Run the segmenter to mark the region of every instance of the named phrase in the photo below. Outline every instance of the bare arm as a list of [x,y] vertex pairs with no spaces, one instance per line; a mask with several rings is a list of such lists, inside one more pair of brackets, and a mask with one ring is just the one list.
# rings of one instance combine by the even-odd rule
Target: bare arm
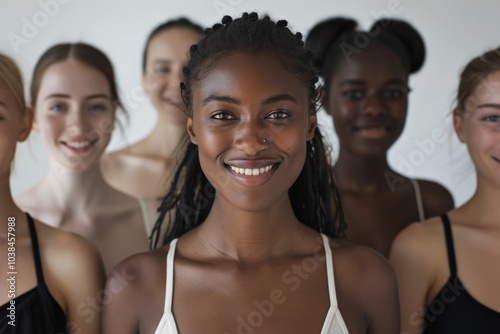
[[402,332],[409,334],[422,332],[423,321],[426,299],[429,290],[432,283],[432,274],[431,265],[432,255],[426,250],[430,237],[426,227],[421,224],[416,223],[411,225],[400,233],[396,238],[393,244],[390,255],[390,260],[396,273],[400,298],[401,312],[401,328]]
[[51,279],[55,284],[63,296],[65,304],[65,311],[68,323],[67,326],[71,333],[76,333],[89,334],[99,333],[101,319],[102,303],[103,296],[102,291],[104,285],[105,277],[104,269],[100,255],[97,250],[81,237],[70,233],[62,233],[56,244],[51,247],[47,253],[47,263],[49,268]]

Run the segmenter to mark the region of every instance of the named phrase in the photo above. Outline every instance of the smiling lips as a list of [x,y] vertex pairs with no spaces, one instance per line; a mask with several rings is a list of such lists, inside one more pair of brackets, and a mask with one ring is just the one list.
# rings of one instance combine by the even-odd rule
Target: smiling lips
[[382,125],[370,125],[366,126],[354,127],[354,130],[360,134],[363,137],[371,139],[380,139],[387,136],[388,135],[390,130],[390,126]]
[[66,142],[62,141],[61,143],[72,151],[78,154],[84,154],[90,151],[91,149],[97,141],[98,140],[91,140],[93,141],[87,140],[83,140],[75,141],[77,140],[73,141],[68,141]]
[[229,165],[230,169],[239,174],[249,176],[256,176],[267,173],[268,172],[274,167],[274,164],[273,164],[260,168],[240,168],[235,166]]

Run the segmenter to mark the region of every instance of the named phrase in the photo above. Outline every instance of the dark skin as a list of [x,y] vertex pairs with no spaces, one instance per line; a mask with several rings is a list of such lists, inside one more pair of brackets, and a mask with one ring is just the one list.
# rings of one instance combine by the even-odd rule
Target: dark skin
[[[350,242],[370,247],[388,257],[392,242],[397,234],[411,223],[420,220],[413,186],[408,178],[396,172],[388,163],[387,154],[388,150],[400,135],[404,127],[408,104],[408,75],[399,56],[393,51],[378,45],[372,45],[351,57],[349,63],[342,59],[333,74],[329,90],[323,97],[324,108],[333,118],[340,145],[339,157],[334,167],[334,171],[341,193],[346,220],[349,227],[346,234]],[[422,196],[425,217],[431,217],[445,212],[453,208],[453,200],[450,194],[445,188],[434,182],[418,180]]]
[[[188,121],[188,130],[192,142],[198,145],[200,162],[205,174],[217,191],[211,211],[203,224],[180,237],[176,251],[175,263],[173,313],[180,333],[238,333],[239,318],[247,322],[249,315],[257,310],[256,303],[274,299],[273,308],[260,324],[252,327],[255,333],[320,333],[330,307],[324,249],[319,234],[296,219],[287,192],[303,167],[306,151],[306,142],[313,137],[317,118],[310,108],[308,90],[298,78],[285,69],[279,59],[270,52],[249,53],[233,52],[218,60],[198,85],[193,87],[193,116]],[[335,282],[339,307],[350,333],[396,333],[398,328],[398,306],[394,275],[387,261],[371,250],[330,240],[334,255]],[[136,277],[105,309],[104,333],[154,333],[163,314],[165,290],[165,258],[168,245],[156,251],[137,255],[123,262],[117,269]],[[271,164],[271,170],[255,177],[234,172],[230,166],[241,168],[263,168]],[[300,266],[308,260],[314,270],[307,272]],[[118,281],[110,276],[108,288]]]

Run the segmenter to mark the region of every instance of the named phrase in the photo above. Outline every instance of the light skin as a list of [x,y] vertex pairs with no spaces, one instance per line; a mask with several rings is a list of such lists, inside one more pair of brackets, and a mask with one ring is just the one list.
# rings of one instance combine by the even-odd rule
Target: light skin
[[[66,315],[68,328],[79,329],[81,333],[95,333],[99,331],[101,317],[99,312],[92,319],[78,311],[88,298],[97,296],[98,292],[104,286],[105,276],[101,258],[97,250],[81,237],[70,233],[59,231],[35,220],[35,227],[39,243],[39,248],[42,264],[44,279],[49,291]],[[9,217],[15,218],[15,240],[16,297],[20,296],[37,286],[37,281],[31,239],[25,214],[13,201],[9,185],[10,166],[16,149],[16,144],[25,140],[30,132],[33,115],[32,110],[21,110],[14,101],[13,96],[4,83],[0,81],[0,203],[0,219],[1,223],[0,240],[0,253],[3,259],[7,259],[8,243],[13,236],[8,234],[7,223]],[[9,301],[7,284],[0,284],[0,306]],[[4,269],[0,275],[0,279],[4,282],[10,277]]]
[[[465,204],[447,213],[451,222],[458,276],[469,294],[480,303],[500,314],[500,289],[498,285],[500,274],[499,267],[491,264],[500,262],[500,251],[498,247],[500,240],[499,210],[498,201],[500,190],[500,91],[498,84],[500,80],[500,72],[495,72],[489,75],[490,81],[486,80],[485,88],[492,94],[480,94],[478,89],[467,101],[475,99],[466,110],[455,110],[453,115],[454,127],[460,141],[466,145],[476,170],[477,186],[475,193]],[[423,314],[421,310],[430,304],[443,287],[450,275],[443,226],[440,218],[432,218],[420,224],[412,224],[398,235],[391,250],[391,261],[396,271],[400,293],[401,309],[401,328],[408,333],[420,333]]]
[[118,151],[107,154],[102,161],[102,167],[105,178],[114,187],[131,196],[152,200],[152,205],[156,210],[158,198],[164,195],[164,189],[168,186],[170,173],[176,168],[176,153],[179,148],[182,138],[186,136],[186,123],[187,117],[184,112],[184,104],[181,97],[179,86],[183,76],[182,69],[187,61],[189,47],[194,44],[202,37],[200,33],[186,27],[174,27],[160,32],[152,38],[149,44],[146,60],[146,68],[143,74],[143,88],[157,112],[157,122],[152,132],[144,139],[130,146]]
[[35,109],[35,129],[41,136],[49,150],[50,158],[49,172],[42,181],[16,199],[19,205],[34,216],[54,227],[80,234],[93,242],[102,254],[107,271],[111,270],[116,264],[128,256],[148,249],[148,243],[142,211],[138,201],[114,189],[105,182],[99,167],[99,159],[110,139],[114,120],[115,111],[112,103],[109,83],[103,74],[94,68],[73,59],[69,59],[50,66],[43,75]]
[[[220,332],[237,332],[238,317],[246,318],[255,310],[255,301],[269,300],[273,290],[283,291],[272,312],[256,330],[266,333],[293,333],[320,332],[330,306],[323,246],[318,233],[297,220],[291,206],[288,191],[303,168],[306,152],[306,142],[313,138],[317,120],[309,102],[308,89],[296,75],[289,72],[272,52],[257,52],[251,53],[235,51],[219,59],[193,88],[193,115],[188,121],[188,131],[192,142],[198,146],[200,163],[205,174],[216,190],[213,206],[203,224],[183,235],[179,240],[175,257],[175,281],[173,311],[178,329],[183,333]],[[392,270],[386,261],[371,250],[330,240],[334,250],[335,284],[341,313],[351,333],[395,333],[397,328],[397,294]],[[168,245],[152,253],[136,255],[119,265],[137,277],[105,310],[104,333],[111,333],[118,328],[121,333],[154,333],[163,313],[165,290],[165,257]],[[297,269],[303,261],[316,261],[315,269],[308,274]],[[259,170],[259,175],[243,175],[239,169]],[[122,307],[131,298],[138,302],[133,307]],[[201,315],[212,314],[217,309],[217,317],[205,317]],[[288,273],[295,278],[290,283]],[[115,283],[112,277],[107,285]]]
[[[332,75],[329,91],[324,91],[323,102],[325,109],[333,118],[334,126],[339,138],[340,150],[338,159],[335,164],[334,171],[341,191],[344,210],[349,228],[346,232],[347,238],[350,242],[371,247],[387,257],[393,240],[397,233],[414,221],[419,220],[414,188],[408,178],[395,171],[388,163],[387,152],[401,134],[405,124],[408,102],[408,72],[404,69],[401,59],[392,51],[377,45],[371,45],[352,57],[349,63],[342,59]],[[431,217],[453,208],[453,200],[448,191],[437,183],[422,180],[418,180],[422,196],[425,217]]]

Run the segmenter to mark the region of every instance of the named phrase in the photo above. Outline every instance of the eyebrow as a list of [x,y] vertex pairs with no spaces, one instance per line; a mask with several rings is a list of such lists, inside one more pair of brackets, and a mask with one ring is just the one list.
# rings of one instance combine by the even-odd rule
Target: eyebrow
[[[95,94],[87,96],[84,98],[85,100],[98,98],[111,99],[108,95],[104,94]],[[46,100],[50,98],[70,98],[70,95],[64,94],[52,94],[45,97],[45,101]]]
[[[345,80],[339,83],[339,86],[348,85],[350,84],[355,85],[363,85],[366,83],[362,80],[350,79],[346,80]],[[385,82],[384,81],[384,85],[399,84],[403,85],[407,85],[407,84],[404,80],[398,79],[392,79]]]
[[[228,96],[212,94],[203,100],[203,105],[213,101],[224,102],[237,105],[241,105],[241,100]],[[287,101],[289,102],[298,103],[297,99],[292,96],[288,94],[280,94],[278,95],[272,96],[266,99],[262,103],[263,105],[267,105],[279,102]]]
[[485,108],[489,108],[500,109],[500,104],[482,104],[478,106],[477,105],[476,109]]

